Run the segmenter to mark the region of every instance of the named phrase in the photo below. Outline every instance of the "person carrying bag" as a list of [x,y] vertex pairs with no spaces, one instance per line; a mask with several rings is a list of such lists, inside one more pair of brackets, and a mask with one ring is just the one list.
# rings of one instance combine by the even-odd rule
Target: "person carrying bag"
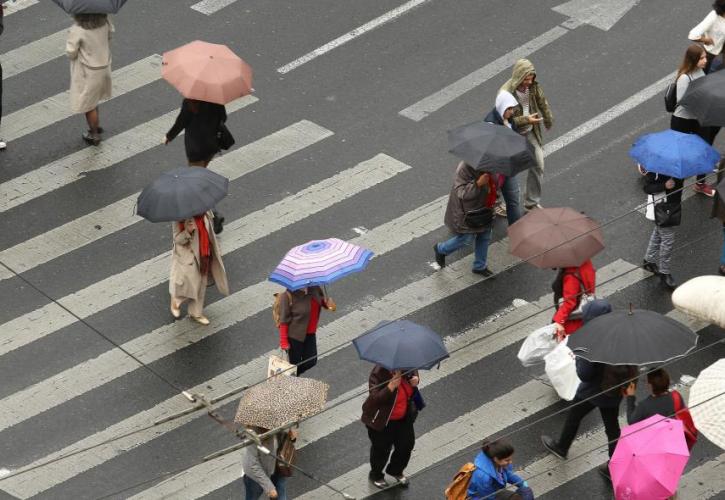
[[[646,214],[647,219],[654,220],[655,223],[644,258],[643,265],[644,269],[660,276],[663,285],[670,289],[676,288],[676,282],[672,276],[670,264],[675,241],[675,228],[681,224],[681,203],[683,180],[670,177],[665,175],[648,172],[645,177],[646,183],[642,189],[648,194],[648,210],[651,203],[653,209]],[[659,197],[659,202],[656,195],[664,192],[664,196]]]

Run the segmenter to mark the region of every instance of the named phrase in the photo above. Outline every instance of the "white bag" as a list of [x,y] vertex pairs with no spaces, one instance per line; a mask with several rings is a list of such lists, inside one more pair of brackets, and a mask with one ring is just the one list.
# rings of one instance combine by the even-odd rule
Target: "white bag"
[[550,324],[536,330],[527,336],[522,345],[517,355],[523,366],[528,367],[540,363],[544,361],[544,356],[552,351],[558,344],[555,338],[556,330],[554,324]]
[[269,357],[268,363],[268,367],[267,378],[269,378],[281,374],[288,376],[292,376],[296,375],[297,370],[296,365],[290,363],[281,356],[273,355]]
[[653,195],[647,195],[647,202],[645,210],[645,216],[647,220],[655,221],[654,205],[659,202],[663,201],[664,195],[655,196]]
[[558,395],[564,400],[571,401],[574,397],[580,383],[576,370],[575,356],[567,344],[566,339],[557,345],[557,347],[544,357],[545,365],[545,371]]

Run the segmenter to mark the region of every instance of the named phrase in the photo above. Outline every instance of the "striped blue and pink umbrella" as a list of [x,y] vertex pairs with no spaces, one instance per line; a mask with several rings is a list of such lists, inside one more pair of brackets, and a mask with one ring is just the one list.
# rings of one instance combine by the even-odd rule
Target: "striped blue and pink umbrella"
[[293,248],[289,251],[271,274],[269,280],[294,291],[309,286],[321,286],[326,285],[353,273],[363,271],[373,255],[372,251],[336,238],[330,238],[323,240],[313,240]]

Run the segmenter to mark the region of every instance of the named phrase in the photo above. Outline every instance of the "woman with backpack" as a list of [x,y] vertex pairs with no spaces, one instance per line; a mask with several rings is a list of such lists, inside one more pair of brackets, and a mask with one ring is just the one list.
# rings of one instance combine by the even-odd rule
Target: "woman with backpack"
[[467,490],[467,498],[471,500],[479,500],[495,498],[496,492],[504,490],[509,483],[517,487],[516,493],[524,500],[534,499],[533,493],[527,482],[513,472],[512,464],[514,451],[512,444],[505,438],[492,441],[484,440],[480,451],[474,460],[475,469],[472,474]]
[[586,293],[587,297],[595,295],[596,271],[590,259],[577,267],[568,267],[559,269],[557,276],[552,286],[554,293],[554,299],[557,310],[552,320],[556,329],[557,338],[560,340],[573,333],[583,325],[581,311],[582,299]]

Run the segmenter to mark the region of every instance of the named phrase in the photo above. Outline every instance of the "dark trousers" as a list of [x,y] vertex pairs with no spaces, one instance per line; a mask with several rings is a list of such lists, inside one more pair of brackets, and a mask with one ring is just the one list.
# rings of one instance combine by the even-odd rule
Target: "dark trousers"
[[[559,439],[557,443],[561,450],[567,453],[576,435],[580,424],[584,417],[597,407],[588,401],[583,401],[575,398],[572,403],[579,403],[574,406],[572,406],[567,413],[567,417]],[[611,457],[616,446],[616,441],[620,435],[620,429],[618,421],[619,407],[610,408],[598,407],[603,421],[607,438],[609,442],[609,456]]]
[[[289,358],[289,362],[297,365],[297,374],[298,376],[316,365],[317,361],[317,357],[316,334],[307,334],[304,341],[300,341],[290,338],[290,348],[288,352]],[[305,360],[309,360],[302,363],[301,362]]]
[[0,121],[1,123],[2,115],[2,70],[2,66],[0,63]]
[[[671,117],[671,121],[670,128],[676,131],[689,134],[696,134],[711,145],[714,140],[713,127],[701,127],[696,119],[687,119],[673,115]],[[697,182],[702,183],[706,181],[706,174],[697,175]]]
[[387,464],[385,471],[392,476],[398,476],[402,475],[409,462],[415,443],[415,436],[413,423],[408,420],[389,421],[386,427],[380,432],[367,427],[368,435],[371,442],[370,457],[371,470],[369,474],[370,479],[377,480],[384,478],[383,470]]

